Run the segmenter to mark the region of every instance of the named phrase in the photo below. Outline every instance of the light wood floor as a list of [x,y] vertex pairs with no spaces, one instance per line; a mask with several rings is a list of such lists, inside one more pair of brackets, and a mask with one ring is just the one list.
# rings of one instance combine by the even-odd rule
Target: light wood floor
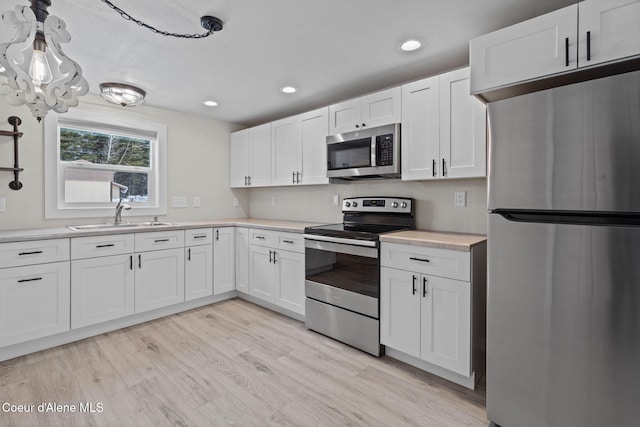
[[235,299],[0,363],[0,403],[24,404],[55,403],[61,404],[102,403],[104,410],[99,413],[5,413],[0,409],[0,425],[43,426],[198,426],[221,425],[256,426],[274,425],[309,426],[487,426],[484,389],[470,391],[387,357],[376,358],[305,329],[304,324],[241,300]]

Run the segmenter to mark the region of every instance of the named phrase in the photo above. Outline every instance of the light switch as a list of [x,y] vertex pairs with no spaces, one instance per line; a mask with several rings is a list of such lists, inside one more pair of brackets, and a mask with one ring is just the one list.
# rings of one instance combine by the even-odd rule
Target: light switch
[[177,208],[186,208],[187,206],[187,198],[185,197],[173,197],[172,200],[172,207]]
[[200,196],[194,196],[192,200],[192,204],[194,208],[200,208],[201,206],[201,200]]

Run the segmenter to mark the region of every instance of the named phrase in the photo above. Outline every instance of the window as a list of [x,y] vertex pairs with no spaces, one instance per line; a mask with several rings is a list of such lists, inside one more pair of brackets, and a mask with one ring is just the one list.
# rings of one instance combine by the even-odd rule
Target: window
[[110,216],[120,197],[134,208],[127,215],[157,215],[166,214],[166,126],[154,123],[128,120],[114,115],[110,109],[103,114],[77,111],[60,115],[53,114],[45,119],[45,179],[46,218],[56,218]]

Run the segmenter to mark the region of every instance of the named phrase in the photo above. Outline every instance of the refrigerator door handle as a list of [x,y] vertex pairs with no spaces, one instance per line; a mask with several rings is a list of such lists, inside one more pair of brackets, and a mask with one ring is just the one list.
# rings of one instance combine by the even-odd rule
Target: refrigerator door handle
[[603,226],[640,227],[640,213],[614,212],[567,211],[537,210],[506,209],[494,209],[490,213],[497,214],[510,221],[519,222],[541,223],[564,224],[580,225]]

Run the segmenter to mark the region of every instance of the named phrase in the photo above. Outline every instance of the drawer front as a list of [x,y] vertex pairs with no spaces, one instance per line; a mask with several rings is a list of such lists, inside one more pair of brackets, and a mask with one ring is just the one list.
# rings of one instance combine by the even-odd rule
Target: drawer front
[[199,228],[197,229],[189,229],[185,230],[185,246],[208,245],[212,244],[213,240],[213,228]]
[[302,234],[296,233],[278,232],[277,234],[276,247],[280,249],[300,253],[304,253],[304,239]]
[[50,240],[41,240],[25,242],[4,243],[0,244],[0,268],[2,268],[55,262],[69,260],[70,250],[69,239],[54,239]]
[[383,242],[381,245],[381,266],[410,271],[464,281],[470,281],[470,252],[459,251],[410,245],[396,244]]
[[259,229],[255,229],[251,228],[249,231],[249,243],[254,245],[271,247],[275,247],[277,242],[277,238],[276,233],[272,231]]
[[184,247],[185,235],[184,230],[175,230],[171,231],[165,231],[142,233],[135,233],[135,251],[139,252],[159,250],[170,249]]
[[120,255],[134,252],[134,234],[119,234],[115,235],[94,236],[71,238],[71,259],[84,259],[105,256]]

